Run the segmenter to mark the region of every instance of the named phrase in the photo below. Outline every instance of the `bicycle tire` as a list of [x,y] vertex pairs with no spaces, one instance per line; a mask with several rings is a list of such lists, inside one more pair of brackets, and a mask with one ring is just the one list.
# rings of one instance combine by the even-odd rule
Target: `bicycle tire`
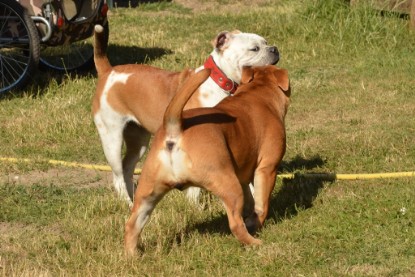
[[25,9],[15,0],[2,0],[0,3],[0,74],[0,95],[4,94],[12,90],[17,90],[23,88],[32,78],[38,67],[40,52],[40,41],[37,29],[33,21],[30,17]]
[[[57,72],[63,73],[76,72],[83,72],[88,71],[94,68],[93,43],[93,37],[88,38],[68,45],[56,46],[42,46],[45,47],[41,50],[40,59],[40,64],[39,62],[40,69],[45,70],[51,69]],[[109,26],[108,21],[103,25],[107,40],[108,39],[109,31]]]

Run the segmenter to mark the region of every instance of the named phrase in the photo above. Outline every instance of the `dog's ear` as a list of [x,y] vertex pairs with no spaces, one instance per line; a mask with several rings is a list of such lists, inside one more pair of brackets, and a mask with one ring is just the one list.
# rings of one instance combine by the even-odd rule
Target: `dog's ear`
[[216,36],[216,38],[212,40],[212,44],[215,48],[220,50],[226,45],[230,38],[232,34],[233,33],[231,33],[227,31],[224,31],[220,33]]
[[277,78],[278,84],[278,85],[284,92],[289,98],[290,94],[290,84],[287,70],[278,68],[275,72],[275,77]]
[[243,66],[242,72],[241,83],[241,84],[245,84],[251,82],[253,80],[254,76],[254,68],[253,70],[252,66]]

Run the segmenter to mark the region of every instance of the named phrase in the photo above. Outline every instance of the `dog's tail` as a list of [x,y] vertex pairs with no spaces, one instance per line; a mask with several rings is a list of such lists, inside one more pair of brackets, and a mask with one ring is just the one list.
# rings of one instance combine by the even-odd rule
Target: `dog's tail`
[[110,63],[106,54],[108,43],[108,33],[104,27],[100,25],[95,25],[94,30],[94,37],[95,35],[94,44],[94,60],[96,69],[98,74],[100,74],[109,71],[112,67]]
[[170,150],[174,145],[174,140],[170,140],[178,137],[183,130],[182,121],[182,112],[187,102],[192,95],[205,80],[209,77],[210,73],[210,69],[203,69],[188,78],[181,87],[180,87],[168,106],[165,112],[163,120],[163,127],[166,132],[167,142],[167,146]]

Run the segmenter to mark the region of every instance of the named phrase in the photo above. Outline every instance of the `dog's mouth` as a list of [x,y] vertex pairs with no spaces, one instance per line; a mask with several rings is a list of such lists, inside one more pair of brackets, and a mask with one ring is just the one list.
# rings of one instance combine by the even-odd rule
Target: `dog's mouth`
[[278,63],[279,59],[279,55],[277,55],[274,60],[274,61],[270,64],[275,65]]

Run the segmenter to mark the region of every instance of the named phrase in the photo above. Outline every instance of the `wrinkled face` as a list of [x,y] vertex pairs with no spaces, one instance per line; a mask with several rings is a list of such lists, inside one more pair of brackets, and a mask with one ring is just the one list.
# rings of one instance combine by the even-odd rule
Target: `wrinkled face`
[[279,53],[277,47],[268,45],[266,40],[262,37],[258,35],[250,33],[228,33],[226,42],[219,48],[224,59],[225,59],[230,63],[237,62],[239,67],[246,66],[255,66],[272,65],[276,64],[279,60]]

